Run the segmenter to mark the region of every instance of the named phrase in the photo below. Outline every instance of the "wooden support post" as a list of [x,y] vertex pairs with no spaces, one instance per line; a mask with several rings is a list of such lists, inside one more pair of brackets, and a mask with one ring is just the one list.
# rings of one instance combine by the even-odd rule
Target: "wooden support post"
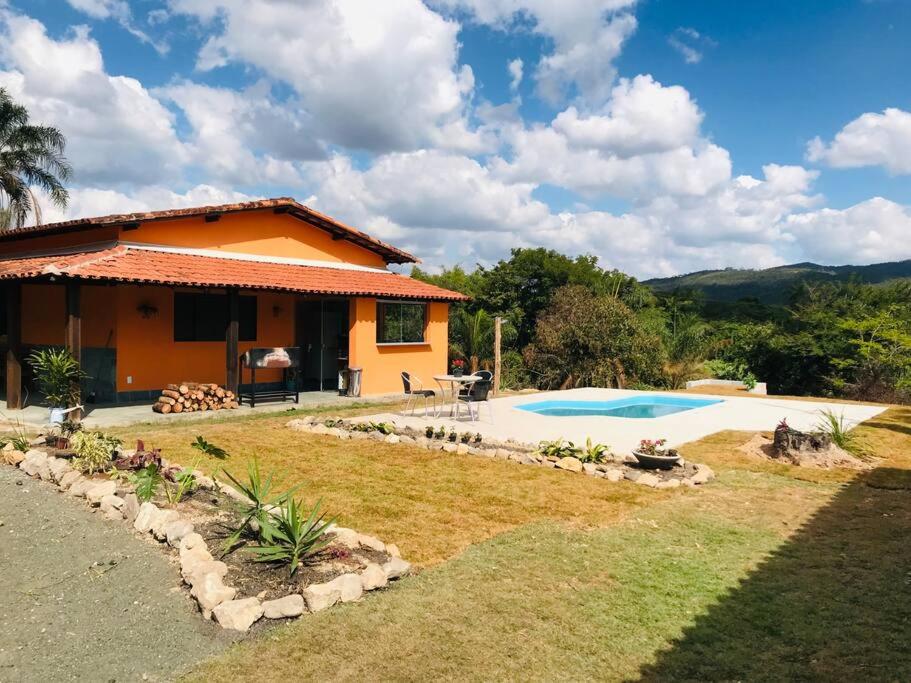
[[498,396],[500,391],[501,369],[501,327],[502,319],[497,315],[494,322],[495,327],[494,334],[494,381],[493,390],[494,396]]
[[235,288],[230,288],[228,292],[228,319],[226,331],[226,388],[236,394],[239,394],[239,291]]
[[18,410],[22,408],[21,329],[21,284],[17,282],[12,282],[7,285],[6,292],[6,309],[8,346],[6,364],[6,396],[7,408],[11,410]]
[[[75,281],[68,281],[65,286],[66,290],[66,302],[65,345],[75,360],[81,364],[82,360],[81,351],[81,285]],[[80,420],[82,416],[82,411],[74,411],[68,414],[71,420]],[[76,403],[81,405],[81,391]]]

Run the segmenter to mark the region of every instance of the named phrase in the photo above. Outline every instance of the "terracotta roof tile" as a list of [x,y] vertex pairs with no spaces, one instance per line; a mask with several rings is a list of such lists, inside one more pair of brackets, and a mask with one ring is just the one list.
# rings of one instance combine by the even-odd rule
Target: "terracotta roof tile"
[[115,225],[220,214],[270,209],[287,211],[290,215],[310,223],[381,255],[389,263],[416,263],[420,260],[408,253],[304,205],[289,197],[281,197],[247,202],[147,212],[143,212],[82,218],[0,232],[0,241],[17,239],[38,234],[48,234],[111,225]]
[[44,256],[0,261],[0,279],[31,279],[49,275],[58,275],[82,279],[169,285],[175,286],[222,287],[352,296],[369,296],[447,301],[467,300],[464,295],[394,273],[244,260],[130,248],[122,245],[104,250],[59,256]]

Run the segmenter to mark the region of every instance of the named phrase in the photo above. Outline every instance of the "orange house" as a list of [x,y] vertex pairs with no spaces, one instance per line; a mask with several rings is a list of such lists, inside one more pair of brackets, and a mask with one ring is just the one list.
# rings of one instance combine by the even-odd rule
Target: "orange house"
[[166,384],[184,381],[214,382],[235,388],[251,379],[248,372],[243,378],[239,356],[252,347],[298,347],[301,363],[290,380],[278,370],[260,370],[255,377],[259,390],[291,381],[297,390],[336,390],[341,368],[362,367],[361,396],[400,392],[403,369],[425,378],[446,370],[448,349],[448,306],[465,296],[388,271],[387,265],[417,262],[415,257],[285,197],[238,204],[80,219],[0,233],[0,277],[5,289],[5,307],[0,322],[6,335],[6,397],[8,408],[20,408],[31,385],[23,358],[34,346],[65,345],[79,358],[90,377],[84,388],[89,400],[108,403],[153,399]]

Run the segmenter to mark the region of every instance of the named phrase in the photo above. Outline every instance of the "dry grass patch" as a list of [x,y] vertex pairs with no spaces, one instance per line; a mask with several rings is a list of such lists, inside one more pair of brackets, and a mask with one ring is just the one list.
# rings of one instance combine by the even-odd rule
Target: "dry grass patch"
[[629,510],[672,495],[626,483],[614,484],[577,474],[503,461],[380,443],[372,440],[348,441],[291,431],[285,427],[288,416],[189,424],[145,425],[115,431],[127,443],[140,437],[147,445],[162,449],[166,458],[183,463],[192,463],[198,454],[189,447],[197,433],[232,454],[226,463],[209,463],[210,471],[223,466],[235,476],[244,476],[248,462],[257,457],[264,472],[275,470],[281,487],[302,484],[301,493],[311,505],[322,496],[324,508],[339,516],[339,523],[399,545],[404,556],[419,565],[430,566],[457,555],[470,545],[523,524],[546,519],[587,527],[603,526],[622,518]]

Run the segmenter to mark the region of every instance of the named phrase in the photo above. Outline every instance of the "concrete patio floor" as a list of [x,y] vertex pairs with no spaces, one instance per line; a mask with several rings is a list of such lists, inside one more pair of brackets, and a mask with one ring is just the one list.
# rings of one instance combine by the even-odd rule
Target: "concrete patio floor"
[[[154,423],[236,417],[253,414],[287,411],[293,408],[304,409],[328,406],[346,407],[359,402],[381,402],[401,400],[401,394],[364,398],[345,397],[333,392],[302,392],[297,403],[292,401],[263,403],[252,408],[248,405],[243,405],[234,410],[208,411],[174,414],[161,414],[153,412],[149,402],[122,404],[85,405],[86,413],[83,423],[88,428],[109,428],[149,422]],[[39,429],[47,425],[48,417],[48,409],[41,406],[29,406],[22,410],[0,410],[0,429],[20,423],[25,427],[31,429]]]
[[[485,437],[503,441],[510,439],[523,443],[535,444],[542,440],[566,439],[580,445],[590,437],[593,442],[609,445],[615,452],[629,452],[643,439],[666,438],[670,447],[693,441],[723,430],[772,431],[782,418],[792,427],[804,431],[813,430],[820,421],[821,411],[832,410],[837,415],[843,415],[846,423],[852,427],[885,411],[885,406],[817,402],[722,395],[655,392],[586,388],[555,392],[528,393],[490,400],[492,422],[486,406],[481,407],[479,421],[470,421],[463,406],[461,419],[455,420],[449,417],[450,403],[443,402],[441,416],[424,418],[420,404],[414,416],[389,413],[367,416],[358,419],[377,421],[393,421],[398,425],[423,430],[427,425],[481,433]],[[559,417],[542,415],[518,409],[518,405],[546,400],[606,401],[650,394],[688,398],[716,398],[720,403],[655,418],[621,418],[601,416]]]

